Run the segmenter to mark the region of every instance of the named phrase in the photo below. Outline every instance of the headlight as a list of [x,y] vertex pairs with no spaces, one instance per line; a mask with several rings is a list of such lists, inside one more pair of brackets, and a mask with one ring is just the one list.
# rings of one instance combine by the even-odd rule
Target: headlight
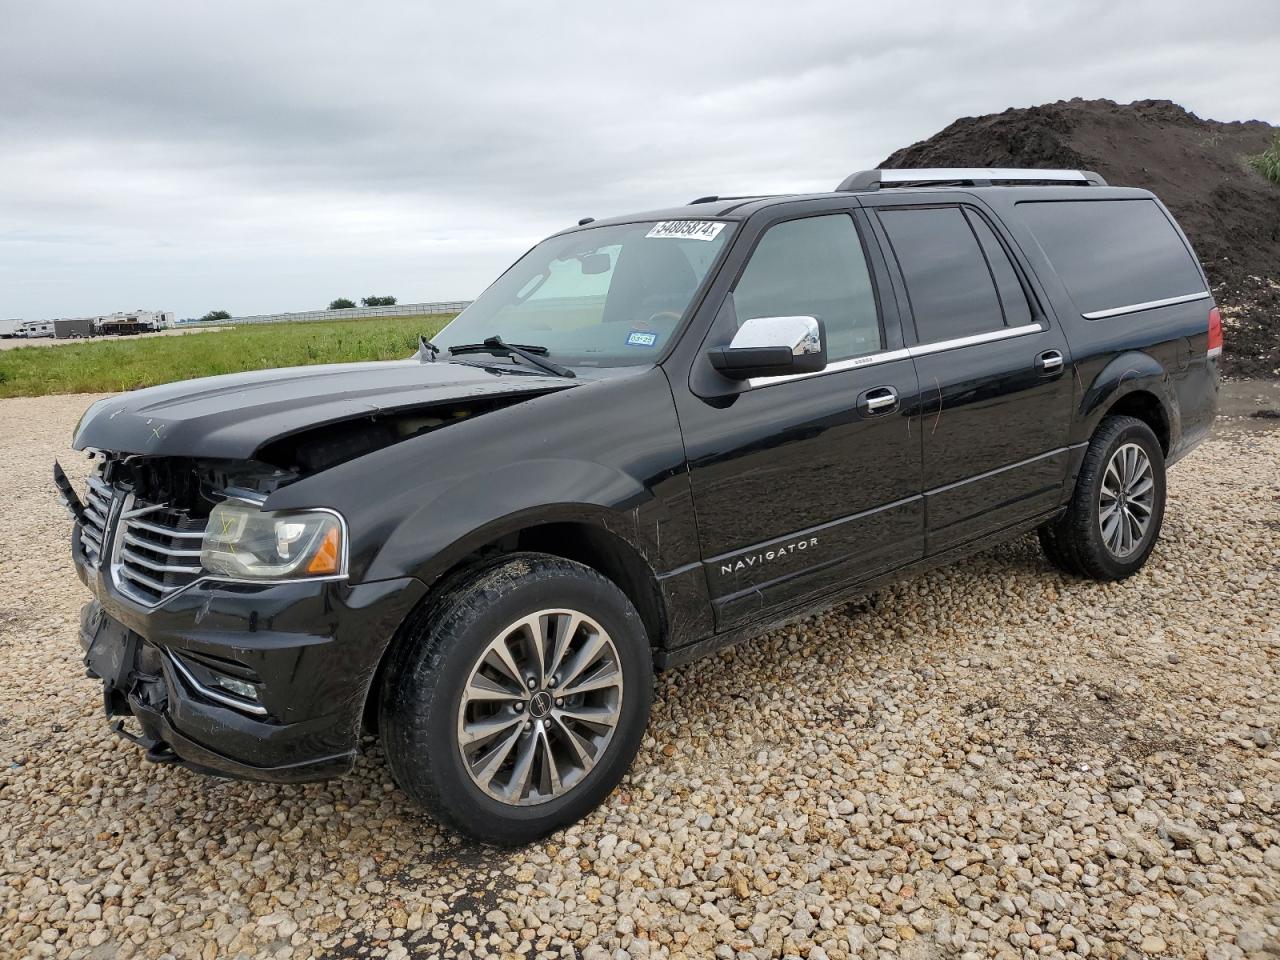
[[341,521],[335,514],[317,511],[266,512],[245,501],[229,500],[217,505],[211,512],[201,551],[201,563],[210,573],[250,579],[273,579],[330,576],[343,572],[345,546]]

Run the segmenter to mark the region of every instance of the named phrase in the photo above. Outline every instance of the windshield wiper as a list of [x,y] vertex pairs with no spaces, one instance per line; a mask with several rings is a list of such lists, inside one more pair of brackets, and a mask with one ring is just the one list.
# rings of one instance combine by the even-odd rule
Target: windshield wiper
[[433,343],[424,336],[419,335],[419,347],[415,357],[421,362],[434,362],[440,353],[440,348]]
[[466,353],[484,352],[517,356],[547,372],[557,376],[572,378],[576,377],[574,371],[553,362],[544,356],[549,352],[545,346],[514,344],[507,343],[499,336],[493,336],[485,339],[482,343],[457,345],[449,347],[450,356]]

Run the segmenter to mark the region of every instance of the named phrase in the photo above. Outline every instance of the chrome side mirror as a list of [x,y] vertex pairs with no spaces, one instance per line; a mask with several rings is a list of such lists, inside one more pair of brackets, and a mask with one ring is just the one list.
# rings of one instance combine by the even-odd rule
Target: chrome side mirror
[[826,346],[824,332],[820,321],[812,316],[754,317],[743,322],[727,347],[715,347],[708,350],[708,357],[714,369],[727,378],[736,380],[819,372],[826,367]]

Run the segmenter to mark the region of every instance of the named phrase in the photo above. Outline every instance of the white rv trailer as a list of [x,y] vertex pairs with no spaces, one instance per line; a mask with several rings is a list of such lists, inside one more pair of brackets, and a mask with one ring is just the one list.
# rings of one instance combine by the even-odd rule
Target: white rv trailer
[[138,310],[119,311],[106,315],[100,315],[92,317],[94,332],[99,335],[120,334],[126,335],[172,328],[175,324],[175,314],[171,311]]
[[53,337],[55,333],[53,320],[23,321],[20,326],[18,336],[31,339],[32,338]]

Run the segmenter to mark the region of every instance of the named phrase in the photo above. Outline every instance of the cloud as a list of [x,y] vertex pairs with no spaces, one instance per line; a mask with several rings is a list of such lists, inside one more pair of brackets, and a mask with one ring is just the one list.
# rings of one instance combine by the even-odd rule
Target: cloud
[[451,5],[315,2],[83,3],[5,5],[0,68],[0,314],[38,318],[148,305],[191,316],[219,306],[240,313],[312,308],[338,296],[390,291],[404,300],[468,297],[538,237],[578,219],[679,202],[701,194],[820,189],[963,116],[1067,97],[1170,98],[1215,119],[1280,119],[1274,92],[1260,79],[1272,73],[1280,13],[1270,0],[1222,2],[1212,18],[1193,2],[1058,5],[917,2],[902,10],[837,2]]

